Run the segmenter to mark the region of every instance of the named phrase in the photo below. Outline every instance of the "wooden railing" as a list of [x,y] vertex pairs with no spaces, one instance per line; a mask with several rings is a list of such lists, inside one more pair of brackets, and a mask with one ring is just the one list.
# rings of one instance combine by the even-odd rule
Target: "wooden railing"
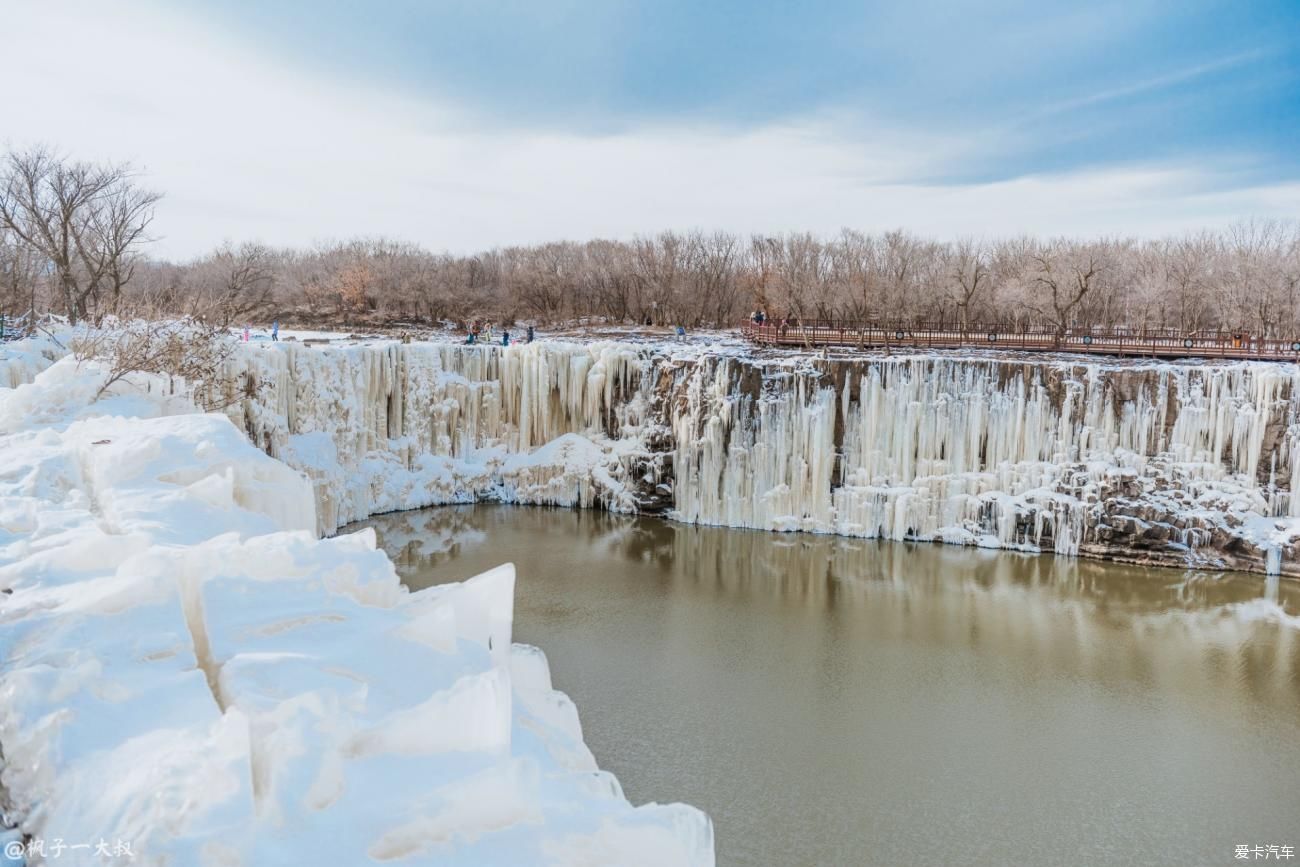
[[769,321],[760,324],[747,320],[740,329],[745,337],[756,344],[813,348],[827,346],[869,349],[951,349],[972,348],[1045,352],[1063,352],[1158,358],[1185,357],[1300,361],[1300,338],[1262,338],[1246,332],[1202,332],[1184,333],[1166,329],[1091,328],[1069,330],[1063,335],[1050,328],[1029,328],[1021,330],[971,328],[937,325],[899,325],[867,324],[820,320],[785,323]]

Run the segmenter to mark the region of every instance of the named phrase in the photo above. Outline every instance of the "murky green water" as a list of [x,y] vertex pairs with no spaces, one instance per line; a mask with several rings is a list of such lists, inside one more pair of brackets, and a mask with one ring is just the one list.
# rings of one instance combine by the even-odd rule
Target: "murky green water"
[[[1300,624],[1280,622],[1260,576],[1215,576],[959,548],[714,529],[570,510],[482,506],[435,509],[369,520],[411,587],[462,579],[506,560],[518,566],[515,640],[540,645],[550,658],[556,686],[576,699],[588,743],[601,766],[616,773],[633,802],[685,800],[713,816],[720,865],[1233,864],[1236,844],[1300,846]],[[1287,581],[1273,592],[1290,618],[1300,613],[1300,591]]]

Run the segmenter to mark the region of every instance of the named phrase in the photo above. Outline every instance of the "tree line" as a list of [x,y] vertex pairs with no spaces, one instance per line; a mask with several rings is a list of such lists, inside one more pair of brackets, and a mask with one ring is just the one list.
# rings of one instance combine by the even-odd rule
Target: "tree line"
[[1300,334],[1300,222],[1250,219],[1227,228],[1153,240],[1122,237],[1090,239],[1020,237],[939,241],[901,230],[873,234],[846,229],[831,238],[802,233],[742,236],[726,232],[672,231],[626,240],[569,241],[499,248],[471,255],[434,252],[414,244],[374,237],[319,244],[307,249],[278,248],[255,242],[223,243],[207,254],[181,262],[149,256],[154,210],[159,198],[129,165],[81,163],[46,148],[8,151],[0,168],[0,313],[53,312],[75,319],[187,316],[223,325],[271,319],[312,324],[519,322],[591,322],[716,327],[733,325],[759,308],[771,318],[826,319],[974,327],[1120,327],[1193,331],[1240,330],[1282,338]]

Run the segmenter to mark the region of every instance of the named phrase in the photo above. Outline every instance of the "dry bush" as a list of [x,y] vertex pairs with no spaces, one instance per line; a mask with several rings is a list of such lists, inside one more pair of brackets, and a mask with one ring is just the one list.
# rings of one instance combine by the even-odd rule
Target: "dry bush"
[[72,343],[71,349],[78,362],[97,360],[108,364],[108,376],[95,396],[101,397],[112,385],[139,372],[167,377],[173,393],[179,385],[187,389],[195,404],[207,411],[218,411],[256,393],[259,384],[249,378],[240,389],[233,390],[223,387],[223,374],[226,364],[237,351],[238,345],[225,329],[192,319],[160,321],[138,320],[82,332]]

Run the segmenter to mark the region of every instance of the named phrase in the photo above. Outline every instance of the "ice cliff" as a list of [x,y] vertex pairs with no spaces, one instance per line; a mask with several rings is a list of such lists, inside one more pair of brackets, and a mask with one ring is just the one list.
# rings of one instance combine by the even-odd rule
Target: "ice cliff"
[[392,343],[339,347],[263,346],[245,353],[229,371],[232,393],[257,383],[257,394],[232,406],[232,416],[263,449],[308,473],[316,491],[322,532],[377,512],[480,499],[672,513],[679,520],[717,525],[935,541],[1188,565],[1297,573],[1300,500],[1290,494],[1300,483],[1300,369],[1265,363],[1183,364],[960,355],[828,358],[799,355],[753,357],[731,350],[615,343],[542,343],[508,347]]
[[[514,569],[504,566],[464,583],[408,593],[370,531],[319,540],[316,501],[335,481],[305,476],[255,448],[226,416],[200,413],[156,379],[140,376],[96,398],[104,374],[69,358],[48,366],[12,354],[28,383],[0,390],[0,805],[7,863],[61,863],[163,865],[400,864],[713,865],[712,830],[703,813],[683,805],[632,807],[584,746],[575,706],[553,688],[542,652],[511,642]],[[322,378],[320,412],[380,388],[382,381]],[[353,492],[348,511],[393,505],[382,489]],[[365,462],[377,443],[365,440],[330,456]],[[521,462],[512,477],[547,483]],[[365,430],[375,417],[342,420]],[[398,450],[388,437],[379,443],[387,456]],[[402,454],[416,463],[417,440]],[[400,401],[384,411],[399,419]]]

